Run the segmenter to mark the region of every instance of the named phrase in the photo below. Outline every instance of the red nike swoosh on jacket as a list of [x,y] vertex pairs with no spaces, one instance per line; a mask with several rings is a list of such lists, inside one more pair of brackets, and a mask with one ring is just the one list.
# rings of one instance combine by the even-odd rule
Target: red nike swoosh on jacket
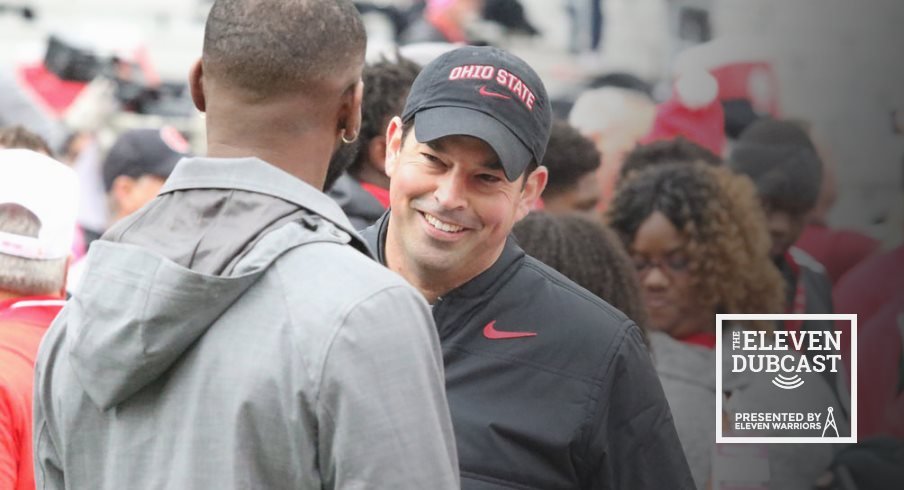
[[486,338],[495,340],[500,339],[507,339],[527,337],[532,337],[538,334],[535,332],[526,332],[500,331],[495,329],[495,325],[496,321],[495,320],[488,323],[483,330],[483,334]]
[[489,97],[493,97],[510,100],[511,97],[503,94],[492,92],[487,90],[486,85],[480,87],[479,91],[480,95]]

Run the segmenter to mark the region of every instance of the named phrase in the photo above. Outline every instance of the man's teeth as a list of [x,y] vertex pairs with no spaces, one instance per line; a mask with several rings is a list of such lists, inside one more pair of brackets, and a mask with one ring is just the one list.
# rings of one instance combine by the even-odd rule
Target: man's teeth
[[431,224],[433,227],[446,232],[453,233],[461,231],[463,227],[446,223],[429,214],[424,213],[427,222]]

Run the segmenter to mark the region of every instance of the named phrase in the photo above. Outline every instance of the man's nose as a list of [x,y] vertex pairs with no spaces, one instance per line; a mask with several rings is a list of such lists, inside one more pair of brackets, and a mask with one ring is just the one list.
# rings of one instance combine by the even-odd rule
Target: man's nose
[[434,195],[438,203],[446,209],[455,209],[465,207],[466,203],[465,191],[466,192],[464,179],[452,171],[440,178],[436,189]]

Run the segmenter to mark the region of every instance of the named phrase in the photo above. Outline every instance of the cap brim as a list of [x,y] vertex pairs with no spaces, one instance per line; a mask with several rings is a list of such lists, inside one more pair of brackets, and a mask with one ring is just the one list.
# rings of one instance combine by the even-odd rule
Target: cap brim
[[415,114],[415,136],[418,142],[427,143],[446,136],[461,135],[476,137],[486,142],[494,150],[502,165],[506,178],[510,181],[516,181],[527,167],[532,158],[531,152],[512,131],[494,118],[477,110],[459,107],[435,107],[422,110]]

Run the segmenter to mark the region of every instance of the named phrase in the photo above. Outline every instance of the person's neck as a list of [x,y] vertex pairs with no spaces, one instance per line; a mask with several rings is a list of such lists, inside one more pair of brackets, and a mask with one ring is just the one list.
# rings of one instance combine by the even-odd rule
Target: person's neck
[[207,126],[207,156],[213,158],[241,158],[254,157],[262,160],[293,175],[318,189],[322,189],[331,157],[336,148],[338,133],[322,108],[313,102],[290,99],[244,102],[230,101],[225,97],[215,106],[208,105],[206,118]]
[[209,135],[207,156],[213,158],[240,158],[255,157],[283,170],[318,189],[322,189],[326,176],[331,149],[323,144],[326,138],[321,134],[314,137],[310,135],[300,136],[291,140],[291,146],[268,137],[258,141],[237,139],[226,136]]
[[360,182],[368,183],[384,189],[389,189],[390,183],[390,179],[385,173],[374,167],[368,164],[364,164],[353,173],[353,177]]

